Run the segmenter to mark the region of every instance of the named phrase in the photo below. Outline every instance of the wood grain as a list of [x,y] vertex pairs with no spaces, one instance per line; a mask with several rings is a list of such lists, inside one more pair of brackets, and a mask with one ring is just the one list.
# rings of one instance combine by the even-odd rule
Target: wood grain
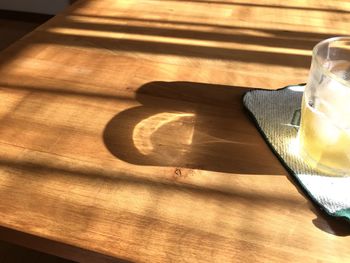
[[[19,12],[5,11],[0,11],[0,25],[1,23],[0,32],[1,32],[0,49],[4,49],[12,43],[18,40],[26,34],[33,30],[42,23],[49,19],[49,17],[40,15],[23,13]],[[67,263],[72,262],[63,259],[20,246],[8,242],[0,241],[0,263],[35,262],[35,263],[46,262]],[[23,235],[19,238],[16,237],[13,231],[9,230],[5,231],[3,228],[0,228],[0,234],[1,240],[9,240],[7,241],[15,240],[17,243],[24,240]],[[29,243],[33,243],[33,238],[31,235]],[[46,241],[45,243],[50,243]]]
[[250,88],[275,88],[307,81],[312,46],[323,38],[347,33],[350,7],[346,1],[297,1],[290,3],[279,1],[207,1],[203,0],[179,1],[164,0],[132,1],[93,0],[79,1],[0,54],[0,167],[0,226],[82,249],[74,260],[92,261],[88,253],[96,253],[131,262],[229,262],[233,261],[258,262],[304,261],[309,262],[346,262],[350,260],[349,227],[347,223],[328,218],[307,199],[271,152],[242,108],[241,95]]

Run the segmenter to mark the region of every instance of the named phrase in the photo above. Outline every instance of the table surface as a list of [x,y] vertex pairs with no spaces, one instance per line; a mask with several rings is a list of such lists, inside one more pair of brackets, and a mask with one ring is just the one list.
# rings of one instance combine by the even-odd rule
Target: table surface
[[79,1],[0,54],[0,225],[8,229],[79,248],[85,252],[75,258],[88,261],[90,253],[98,253],[129,262],[227,262],[238,260],[244,262],[350,262],[350,231],[348,223],[330,218],[311,203],[269,149],[242,107],[241,95],[250,88],[277,88],[306,81],[311,57],[311,48],[319,41],[330,36],[346,34],[349,27],[350,5],[347,1],[300,1],[158,0],[139,1],[129,0]]

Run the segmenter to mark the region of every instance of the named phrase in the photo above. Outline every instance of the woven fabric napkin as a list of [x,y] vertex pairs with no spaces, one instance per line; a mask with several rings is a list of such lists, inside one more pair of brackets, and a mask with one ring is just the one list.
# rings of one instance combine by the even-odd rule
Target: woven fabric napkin
[[295,86],[290,86],[277,90],[253,90],[246,93],[243,98],[244,105],[256,123],[262,135],[283,164],[287,169],[298,181],[312,200],[331,216],[344,218],[350,223],[350,175],[341,177],[329,176],[319,171],[313,169],[300,157],[296,148],[298,127],[300,118],[300,109],[304,85],[297,85]]

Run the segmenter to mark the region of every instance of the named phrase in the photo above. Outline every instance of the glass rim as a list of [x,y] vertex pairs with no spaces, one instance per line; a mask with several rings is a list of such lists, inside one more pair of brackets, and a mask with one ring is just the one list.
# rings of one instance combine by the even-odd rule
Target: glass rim
[[314,47],[312,51],[312,59],[317,65],[317,67],[321,68],[322,72],[326,75],[347,87],[350,88],[350,81],[347,81],[341,78],[324,67],[320,61],[320,60],[317,55],[318,50],[325,44],[342,40],[348,40],[350,43],[350,36],[338,36],[334,37],[330,37],[332,38],[325,39],[317,43]]

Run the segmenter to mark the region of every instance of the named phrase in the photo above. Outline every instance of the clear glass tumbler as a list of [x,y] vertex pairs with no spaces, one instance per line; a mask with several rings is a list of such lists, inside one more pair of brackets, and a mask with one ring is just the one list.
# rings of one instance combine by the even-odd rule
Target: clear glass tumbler
[[303,95],[302,104],[302,114],[299,132],[300,152],[302,157],[311,167],[331,175],[341,176],[350,175],[350,37],[337,37],[325,40],[319,43],[314,47],[312,57],[312,62],[308,81]]

